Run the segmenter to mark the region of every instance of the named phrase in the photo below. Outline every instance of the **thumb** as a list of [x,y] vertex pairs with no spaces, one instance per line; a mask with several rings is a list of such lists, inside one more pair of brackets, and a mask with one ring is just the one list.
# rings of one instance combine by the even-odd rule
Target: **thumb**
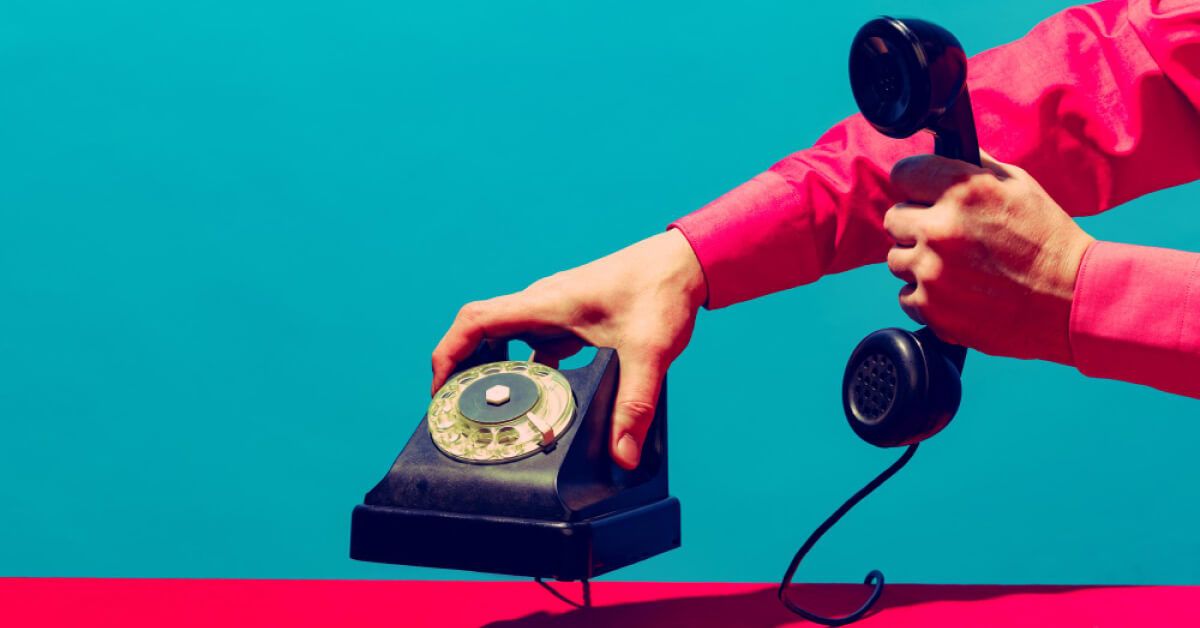
[[644,440],[653,420],[665,369],[665,360],[640,356],[635,356],[620,364],[618,389],[613,413],[610,450],[614,461],[627,470],[635,469],[639,465]]
[[1011,166],[1000,161],[981,148],[980,155],[981,167],[991,171],[1000,179],[1007,179],[1010,175],[1009,170]]

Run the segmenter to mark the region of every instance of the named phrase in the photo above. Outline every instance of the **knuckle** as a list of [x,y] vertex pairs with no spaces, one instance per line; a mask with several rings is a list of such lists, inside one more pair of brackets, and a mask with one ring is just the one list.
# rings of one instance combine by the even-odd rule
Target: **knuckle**
[[551,277],[544,277],[534,281],[527,286],[524,291],[527,292],[531,292],[549,288],[552,283]]
[[655,404],[642,400],[623,400],[617,403],[620,414],[631,419],[634,424],[647,424],[653,419],[655,412]]
[[902,293],[900,299],[902,304],[908,307],[923,309],[928,305],[928,298],[925,290],[922,285],[915,290],[906,293]]
[[885,231],[891,234],[894,230],[897,213],[894,206],[886,211],[884,215],[882,224]]
[[941,258],[936,255],[925,255],[921,259],[916,273],[921,280],[930,284],[939,284],[944,278],[945,265]]
[[457,319],[461,321],[469,321],[477,319],[486,311],[487,307],[486,302],[482,301],[472,301],[463,305],[458,312]]
[[1001,183],[992,173],[976,173],[971,175],[961,184],[962,188],[961,199],[963,205],[974,206],[989,203],[1000,195]]
[[558,287],[563,283],[562,272],[558,272],[538,279],[532,283],[524,290],[529,291],[535,291],[548,289],[552,289]]
[[957,221],[954,217],[954,211],[951,210],[942,215],[930,219],[923,228],[924,235],[926,240],[934,242],[949,240],[957,237]]

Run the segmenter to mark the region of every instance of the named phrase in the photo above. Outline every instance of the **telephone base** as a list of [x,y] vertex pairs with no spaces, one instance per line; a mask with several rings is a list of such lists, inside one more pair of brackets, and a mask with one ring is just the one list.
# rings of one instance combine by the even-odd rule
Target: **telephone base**
[[353,511],[350,556],[355,560],[422,566],[565,580],[589,579],[680,546],[680,504],[677,498],[669,497],[640,507],[577,521],[557,521],[475,515],[359,504]]

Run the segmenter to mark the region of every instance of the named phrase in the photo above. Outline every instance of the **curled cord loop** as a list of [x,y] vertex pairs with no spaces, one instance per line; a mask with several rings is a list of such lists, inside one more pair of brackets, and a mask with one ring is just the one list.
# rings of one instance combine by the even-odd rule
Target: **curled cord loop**
[[842,626],[858,620],[867,614],[878,600],[884,590],[884,578],[881,571],[873,570],[867,574],[863,584],[875,586],[865,602],[855,612],[839,617],[825,617],[808,611],[791,601],[786,594],[801,561],[821,537],[851,509],[899,471],[914,456],[919,444],[912,444],[897,460],[866,485],[851,496],[811,534],[794,556],[785,573],[778,590],[778,597],[782,604],[794,613],[809,621],[829,626]]

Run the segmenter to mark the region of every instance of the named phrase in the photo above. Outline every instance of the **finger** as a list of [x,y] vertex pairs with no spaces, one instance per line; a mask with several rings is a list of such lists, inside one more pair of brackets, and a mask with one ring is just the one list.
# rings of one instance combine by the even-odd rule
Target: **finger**
[[909,284],[915,284],[917,281],[913,270],[915,265],[918,254],[918,249],[914,247],[901,247],[897,246],[890,249],[887,258],[887,265],[889,270],[893,275]]
[[883,226],[896,243],[902,246],[912,246],[921,241],[921,234],[920,223],[928,206],[912,203],[897,203],[884,214]]
[[613,414],[610,449],[613,459],[620,466],[628,470],[638,467],[645,438],[653,420],[663,377],[666,371],[662,359],[636,355],[622,360],[620,367],[618,388]]
[[433,377],[431,394],[435,394],[452,372],[457,364],[471,355],[483,338],[504,338],[532,332],[554,333],[555,328],[566,324],[565,317],[544,302],[530,299],[518,293],[469,304],[463,308],[432,354]]
[[899,197],[912,201],[931,205],[935,203],[949,187],[962,182],[974,175],[989,171],[963,161],[932,155],[918,155],[901,160],[892,169],[890,179],[894,191]]
[[901,309],[907,315],[915,322],[921,325],[927,325],[926,320],[921,311],[925,303],[925,298],[924,293],[919,285],[910,283],[901,288],[899,295],[899,301]]
[[538,338],[524,338],[534,351],[534,355],[530,359],[557,369],[561,361],[578,353],[586,345],[583,341],[573,335],[542,339]]

